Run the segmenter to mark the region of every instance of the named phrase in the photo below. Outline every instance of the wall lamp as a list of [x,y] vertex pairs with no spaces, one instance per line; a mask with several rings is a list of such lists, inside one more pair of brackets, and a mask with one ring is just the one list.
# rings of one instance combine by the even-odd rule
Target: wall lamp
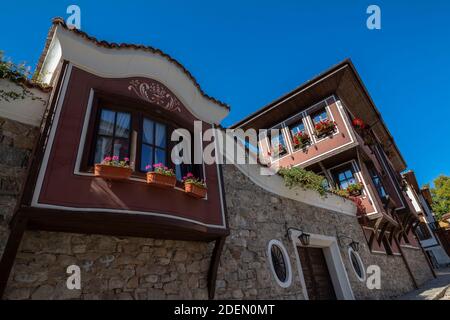
[[289,236],[291,230],[294,231],[300,232],[300,236],[299,234],[298,239],[300,241],[303,246],[309,246],[310,244],[310,239],[311,235],[300,230],[293,228],[288,228],[287,232],[287,236]]
[[[359,251],[360,245],[360,243],[356,241],[353,240],[353,238],[343,235],[339,235],[341,236],[338,236],[338,240],[341,247],[345,246],[349,246],[350,247],[355,251]],[[349,240],[351,241],[346,244],[345,245],[345,240]]]

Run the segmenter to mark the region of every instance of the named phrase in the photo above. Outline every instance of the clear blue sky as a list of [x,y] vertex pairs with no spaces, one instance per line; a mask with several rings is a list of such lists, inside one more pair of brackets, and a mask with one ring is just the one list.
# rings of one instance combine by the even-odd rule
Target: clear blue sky
[[[227,1],[222,4],[213,1],[43,1],[7,1],[2,4],[0,48],[16,62],[25,61],[34,67],[42,50],[52,17],[58,16],[67,17],[66,8],[71,4],[80,5],[82,13],[82,30],[99,38],[111,41],[147,44],[161,49],[179,60],[196,78],[207,93],[230,104],[233,110],[223,125],[233,123],[347,57],[352,59],[394,137],[410,168],[415,170],[421,184],[428,182],[441,173],[450,175],[450,27],[450,0],[407,1],[366,1],[350,0],[328,1]],[[366,27],[366,8],[371,4],[380,5],[382,12],[382,31],[369,31]]]

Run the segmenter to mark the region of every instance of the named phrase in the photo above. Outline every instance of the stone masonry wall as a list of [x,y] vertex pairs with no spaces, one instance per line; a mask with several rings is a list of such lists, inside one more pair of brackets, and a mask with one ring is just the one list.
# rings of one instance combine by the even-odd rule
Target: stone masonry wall
[[406,257],[410,267],[418,285],[420,286],[423,284],[433,276],[426,260],[426,258],[421,249],[410,248],[406,247],[401,247]]
[[[402,294],[413,289],[413,284],[401,257],[370,253],[360,225],[355,217],[327,210],[275,195],[264,190],[254,184],[234,166],[228,165],[223,168],[224,172],[225,188],[231,234],[227,240],[219,270],[217,296],[221,298],[240,297],[297,299],[302,297],[300,281],[295,258],[296,249],[286,237],[286,228],[291,227],[315,234],[320,234],[335,237],[339,234],[349,235],[361,244],[359,253],[366,268],[370,265],[378,265],[381,270],[381,290],[369,290],[366,285],[358,280],[350,264],[346,247],[341,248],[341,255],[356,299],[379,299],[388,298]],[[266,255],[267,245],[271,239],[278,239],[283,243],[289,253],[294,275],[292,285],[285,289],[278,286],[273,278]],[[415,259],[417,265],[414,269],[423,275],[423,279],[432,277],[425,260]],[[420,251],[415,250],[414,254],[419,256]]]
[[[5,299],[207,299],[206,277],[210,261],[213,244],[138,238],[120,238],[105,236],[27,231],[24,236],[7,288]],[[355,217],[315,207],[272,194],[255,185],[234,166],[227,164],[224,168],[225,189],[231,234],[226,240],[219,267],[216,288],[216,299],[304,299],[296,263],[295,249],[286,236],[286,227],[293,227],[315,234],[321,234],[335,237],[338,233],[348,235],[361,244],[359,252],[366,268],[372,264],[380,265],[382,290],[370,290],[355,276],[347,255],[347,248],[341,248],[341,255],[356,299],[380,299],[400,295],[414,288],[401,257],[372,254],[368,250],[360,225]],[[290,288],[281,288],[274,280],[266,254],[268,241],[275,239],[282,241],[289,254],[293,273],[293,280]],[[82,289],[73,291],[66,289],[66,268],[72,264],[80,265]],[[417,255],[413,269],[423,273],[423,279],[428,278],[425,271],[427,267],[419,257],[419,250],[408,254]]]
[[[207,299],[206,278],[212,247],[205,243],[135,238],[120,238],[105,236],[44,232],[26,232],[5,294],[6,299],[143,299]],[[68,290],[66,286],[67,274],[65,269],[73,263],[81,268],[81,290]]]
[[24,180],[26,171],[26,166],[38,134],[38,128],[0,117],[0,257],[2,256],[9,232],[8,224],[12,216],[22,184]]

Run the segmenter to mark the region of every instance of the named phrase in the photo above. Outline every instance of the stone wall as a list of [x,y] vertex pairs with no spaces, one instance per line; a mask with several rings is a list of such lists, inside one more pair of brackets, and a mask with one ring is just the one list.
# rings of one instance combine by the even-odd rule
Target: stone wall
[[423,284],[433,276],[427,262],[426,258],[421,249],[402,247],[402,249],[406,257],[413,274],[418,285],[420,286]]
[[[341,248],[341,255],[356,299],[381,299],[399,295],[414,289],[413,284],[401,256],[388,256],[384,254],[373,254],[369,251],[361,228],[356,217],[308,205],[294,200],[283,198],[262,189],[254,184],[234,166],[228,165],[224,167],[225,189],[231,233],[227,240],[219,270],[219,280],[217,294],[218,298],[245,297],[263,299],[281,298],[288,299],[295,299],[302,298],[302,293],[299,275],[295,261],[295,253],[296,249],[286,236],[286,228],[291,227],[303,230],[310,233],[335,237],[339,234],[349,235],[361,244],[359,253],[366,268],[370,265],[378,265],[381,270],[381,290],[369,290],[365,284],[358,280],[350,264],[346,247]],[[274,279],[266,256],[267,244],[271,239],[277,239],[283,242],[289,254],[294,274],[293,283],[289,288],[284,289],[277,285]],[[432,278],[425,260],[416,259],[418,273],[424,273],[424,278]]]
[[[11,275],[5,295],[7,299],[168,299],[207,299],[206,276],[209,265],[212,246],[204,243],[135,238],[120,238],[105,236],[29,231],[25,235]],[[68,290],[66,286],[67,274],[67,267],[74,264],[81,268],[81,290]]]
[[21,187],[25,177],[27,163],[29,158],[38,134],[38,128],[0,117],[0,257],[2,256],[4,248],[9,232],[8,224],[13,214],[14,209],[16,205]]
[[[102,236],[27,231],[21,246],[10,279],[5,297],[9,299],[163,299],[207,299],[206,276],[210,261],[213,244],[136,238],[121,238]],[[313,234],[320,234],[334,237],[338,234],[349,235],[361,244],[359,252],[365,267],[375,264],[381,267],[381,290],[369,290],[366,285],[358,280],[350,264],[346,247],[339,249],[356,299],[380,299],[400,295],[413,289],[412,282],[401,257],[369,253],[363,233],[356,217],[316,207],[270,193],[255,185],[234,166],[227,164],[224,168],[225,189],[231,234],[226,241],[218,270],[216,299],[304,299],[296,262],[296,249],[286,236],[286,227],[301,229]],[[281,240],[288,251],[293,273],[293,280],[290,288],[281,288],[274,279],[266,254],[268,242],[273,239]],[[82,274],[82,290],[72,291],[66,290],[66,268],[73,263],[80,266]],[[422,279],[428,278],[426,266],[417,251],[407,253],[416,261],[413,269],[423,273]]]

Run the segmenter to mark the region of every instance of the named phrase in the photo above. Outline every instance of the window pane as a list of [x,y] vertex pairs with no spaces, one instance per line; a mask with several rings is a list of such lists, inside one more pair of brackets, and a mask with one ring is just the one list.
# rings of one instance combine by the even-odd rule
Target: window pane
[[277,136],[276,136],[271,139],[271,143],[272,147],[275,147],[279,145],[280,144],[284,146],[285,146],[285,144],[284,139],[282,134],[281,134]]
[[144,119],[143,126],[143,142],[150,144],[154,144],[154,134],[153,136],[154,130],[154,122],[150,120],[146,119]]
[[129,155],[129,140],[127,139],[115,139],[114,141],[113,152],[113,156],[118,156],[120,160],[122,160],[127,157],[128,159]]
[[156,148],[155,159],[155,163],[161,163],[165,165],[167,165],[166,160],[166,151],[163,149]]
[[145,169],[147,165],[153,165],[153,147],[146,145],[142,145],[141,158],[141,166],[140,170],[142,171],[146,171],[146,169]]
[[165,148],[166,144],[166,129],[165,125],[158,123],[156,123],[156,134],[155,145],[159,147]]
[[344,167],[346,168],[338,169],[332,173],[335,180],[337,180],[336,183],[339,187],[341,189],[347,189],[350,185],[358,183],[353,172],[353,169],[352,169],[348,167]]
[[101,114],[99,126],[99,134],[104,135],[112,136],[113,134],[114,125],[115,119],[115,112],[111,111],[112,110],[102,109]]
[[326,109],[325,109],[320,112],[313,115],[312,118],[314,124],[320,123],[318,122],[326,120],[328,119],[328,115]]
[[111,156],[110,151],[111,153],[111,150],[112,138],[99,136],[97,140],[97,142],[94,163],[101,163],[106,156]]
[[352,171],[348,170],[344,172],[346,179],[352,179],[353,177],[353,175]]
[[298,133],[305,132],[305,127],[303,123],[300,123],[291,128],[291,131],[293,135],[297,134]]
[[117,113],[116,128],[115,137],[129,138],[130,130],[130,114],[126,113]]

